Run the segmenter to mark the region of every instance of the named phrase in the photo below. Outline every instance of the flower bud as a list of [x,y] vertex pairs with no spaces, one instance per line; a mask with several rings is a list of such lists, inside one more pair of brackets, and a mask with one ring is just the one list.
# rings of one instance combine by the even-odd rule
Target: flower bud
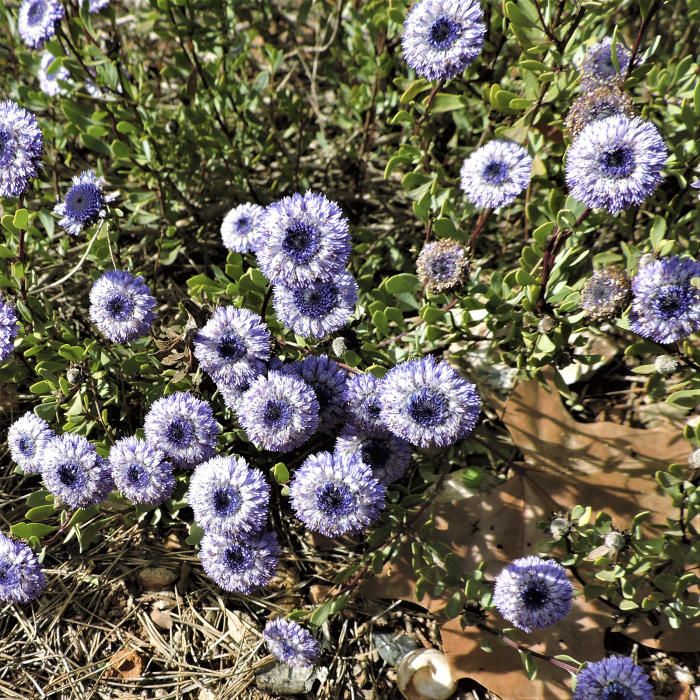
[[616,531],[612,531],[605,536],[604,544],[611,552],[616,553],[622,551],[627,545],[627,537],[622,532]]
[[571,525],[567,519],[560,517],[555,517],[550,524],[550,532],[555,540],[560,540],[567,536],[571,530]]
[[587,313],[591,320],[596,321],[611,320],[617,317],[631,301],[631,286],[626,272],[610,267],[596,270],[585,285],[581,293],[581,306]]
[[691,467],[695,469],[700,469],[700,447],[691,453],[688,459],[688,462]]
[[661,355],[656,357],[655,362],[655,368],[658,373],[666,377],[671,375],[676,372],[680,365],[677,359],[670,355]]
[[332,342],[332,349],[334,354],[338,357],[342,358],[347,351],[347,344],[345,338],[341,337],[336,337]]

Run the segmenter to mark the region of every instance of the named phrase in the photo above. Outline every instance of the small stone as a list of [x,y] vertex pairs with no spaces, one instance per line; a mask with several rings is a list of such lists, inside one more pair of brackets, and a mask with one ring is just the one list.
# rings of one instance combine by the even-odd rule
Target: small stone
[[397,633],[377,632],[372,635],[373,642],[381,658],[387,663],[392,666],[396,666],[400,658],[419,647],[416,640],[406,635]]
[[314,669],[299,669],[281,663],[277,663],[272,666],[256,674],[256,686],[260,691],[268,693],[274,696],[280,695],[284,696],[297,695],[310,692],[315,678]]
[[152,566],[139,571],[138,576],[142,586],[146,590],[156,591],[165,589],[178,579],[178,573],[172,569],[160,566]]

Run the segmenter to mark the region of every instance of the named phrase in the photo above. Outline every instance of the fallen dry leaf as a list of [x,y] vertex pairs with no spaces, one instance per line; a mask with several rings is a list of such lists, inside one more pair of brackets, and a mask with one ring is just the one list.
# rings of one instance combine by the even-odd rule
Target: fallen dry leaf
[[124,679],[137,679],[142,675],[144,667],[144,663],[142,658],[137,651],[131,649],[123,648],[113,654],[109,661],[109,669],[105,675],[118,675]]

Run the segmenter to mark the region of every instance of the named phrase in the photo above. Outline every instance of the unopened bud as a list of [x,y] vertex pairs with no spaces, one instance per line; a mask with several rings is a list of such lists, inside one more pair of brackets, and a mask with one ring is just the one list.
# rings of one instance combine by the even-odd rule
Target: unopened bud
[[550,531],[555,540],[561,540],[570,532],[571,528],[569,521],[562,517],[558,517],[553,519],[550,525]]
[[332,349],[334,353],[337,357],[343,357],[347,350],[347,344],[344,337],[336,337],[332,343]]
[[655,368],[657,372],[663,376],[669,376],[676,372],[680,365],[677,359],[670,355],[661,355],[655,358]]
[[627,538],[623,533],[616,531],[612,531],[606,535],[604,540],[605,546],[609,548],[613,552],[618,552],[624,549],[627,544]]
[[696,469],[700,469],[700,448],[692,452],[689,457],[688,462],[691,467]]
[[556,322],[554,318],[545,314],[540,320],[537,327],[539,333],[546,334],[552,331],[556,327]]
[[80,368],[74,367],[70,367],[66,373],[66,379],[70,384],[75,385],[82,383],[82,379],[83,375]]

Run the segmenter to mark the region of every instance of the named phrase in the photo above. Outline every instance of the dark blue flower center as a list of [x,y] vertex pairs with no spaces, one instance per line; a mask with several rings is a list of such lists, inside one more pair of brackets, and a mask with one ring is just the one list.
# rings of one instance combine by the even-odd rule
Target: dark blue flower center
[[14,588],[19,584],[18,577],[19,579],[17,567],[13,566],[10,561],[5,560],[0,563],[0,585],[4,586],[7,589]]
[[137,486],[142,484],[145,480],[146,473],[144,468],[142,464],[137,463],[133,463],[128,467],[126,475],[127,477],[127,481],[132,485]]
[[264,426],[271,429],[279,430],[285,428],[291,420],[292,414],[292,410],[288,403],[278,399],[269,399],[266,403],[263,409],[262,416]]
[[34,441],[30,437],[26,436],[22,436],[18,442],[18,446],[19,450],[24,456],[29,457],[34,454]]
[[381,411],[381,406],[379,400],[373,396],[368,398],[366,402],[366,411],[369,416],[374,419],[379,418]]
[[603,175],[610,178],[623,178],[629,176],[634,169],[635,165],[635,161],[633,151],[628,147],[618,147],[605,151],[600,158],[600,165]]
[[77,221],[83,225],[87,225],[96,221],[104,205],[104,198],[101,189],[97,185],[90,183],[77,184],[72,186],[66,195],[64,204],[66,216]]
[[179,417],[172,420],[165,431],[166,438],[177,447],[183,448],[189,445],[194,435],[194,430],[192,422],[187,418]]
[[27,14],[27,20],[30,25],[35,25],[41,21],[45,13],[47,8],[45,0],[34,0],[29,7]]
[[312,386],[317,397],[320,409],[327,408],[331,404],[333,397],[333,391],[325,384],[317,383],[313,383]]
[[295,221],[287,229],[282,244],[282,248],[292,259],[295,263],[305,263],[315,254],[318,248],[318,234],[315,228],[311,225],[305,222]]
[[331,282],[296,288],[293,293],[295,303],[301,313],[305,316],[312,318],[321,318],[326,316],[333,310],[336,305],[338,297],[338,292],[337,287]]
[[130,318],[134,310],[134,302],[130,297],[120,292],[115,292],[106,300],[106,307],[111,317],[117,321],[124,321]]
[[634,696],[630,690],[619,682],[617,681],[613,681],[604,688],[601,695],[601,700],[634,700]]
[[441,16],[434,20],[429,30],[428,37],[428,42],[434,49],[445,50],[451,48],[461,33],[461,25],[453,19],[447,16]]
[[325,515],[329,517],[334,517],[345,516],[353,512],[355,509],[354,499],[348,486],[344,484],[331,484],[324,485],[317,493],[316,498],[316,504],[319,510]]
[[428,427],[436,426],[442,424],[447,416],[448,402],[444,395],[439,390],[432,388],[424,387],[414,392],[408,399],[406,410],[409,416],[416,422],[423,426]]
[[656,316],[663,320],[675,319],[691,308],[697,303],[696,293],[694,288],[689,285],[666,285],[656,290],[650,300],[650,304]]
[[212,496],[212,501],[214,509],[218,515],[224,517],[229,515],[238,510],[241,501],[240,494],[234,487],[223,487],[215,490]]
[[456,270],[456,262],[454,254],[446,252],[432,256],[429,263],[430,265],[430,274],[433,279],[440,281],[445,281],[454,278]]
[[508,175],[508,167],[506,163],[502,161],[495,160],[488,163],[484,168],[482,174],[483,178],[489,183],[495,185],[502,184],[506,179]]
[[361,450],[361,455],[362,461],[373,469],[384,469],[392,456],[392,451],[388,440],[383,438],[369,438],[362,443]]
[[11,132],[7,129],[3,127],[0,127],[0,167],[4,167],[10,165],[14,157],[15,149],[13,148],[14,140]]
[[71,487],[75,485],[78,480],[78,470],[76,465],[72,463],[66,463],[59,466],[58,470],[57,470],[59,481],[66,486]]
[[242,338],[236,332],[229,332],[221,336],[217,344],[217,351],[221,357],[232,362],[240,360],[246,353],[246,347]]
[[245,234],[249,233],[252,226],[252,219],[247,216],[242,216],[236,221],[236,226],[240,234]]
[[536,610],[541,608],[549,602],[550,598],[549,591],[545,582],[539,579],[528,582],[520,591],[520,597],[521,601],[525,607],[531,610]]
[[238,573],[249,568],[252,560],[252,553],[249,549],[237,544],[233,544],[227,548],[224,554],[225,563],[232,572]]

